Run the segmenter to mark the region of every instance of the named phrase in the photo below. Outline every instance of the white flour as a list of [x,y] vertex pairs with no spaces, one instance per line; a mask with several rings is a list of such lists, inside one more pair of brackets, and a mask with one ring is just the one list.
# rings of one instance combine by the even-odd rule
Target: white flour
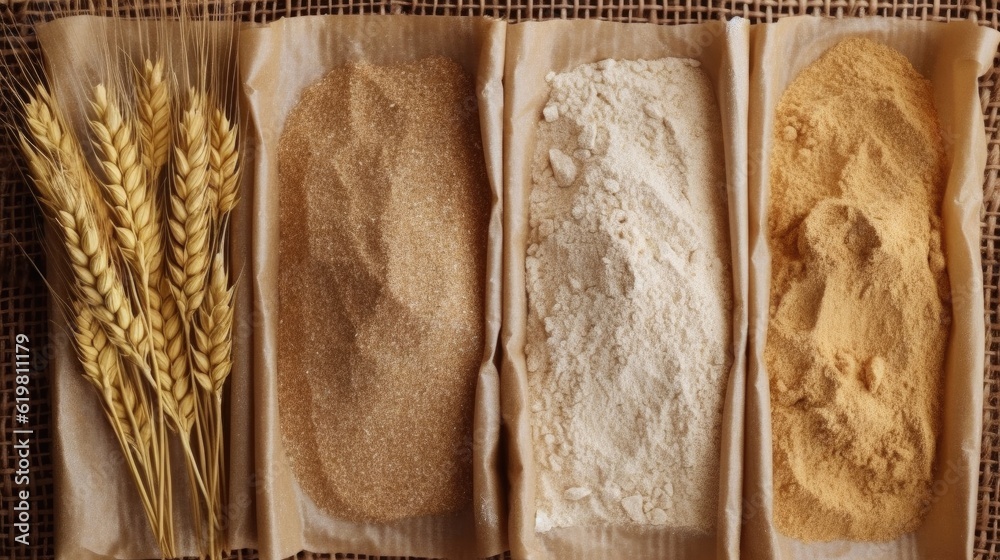
[[717,510],[721,415],[731,359],[731,275],[720,115],[708,77],[690,60],[665,59],[654,61],[605,61],[548,77],[552,90],[539,127],[534,161],[527,262],[528,316],[527,346],[532,433],[537,470],[536,529],[593,525],[659,525],[704,531],[713,529]]

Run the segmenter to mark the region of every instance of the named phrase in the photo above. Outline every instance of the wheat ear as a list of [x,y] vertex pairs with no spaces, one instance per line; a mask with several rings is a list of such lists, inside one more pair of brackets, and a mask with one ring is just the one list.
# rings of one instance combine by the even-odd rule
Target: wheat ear
[[52,174],[56,171],[54,162],[48,158],[42,156],[35,147],[23,134],[19,134],[19,142],[26,161],[28,165],[29,174],[33,179],[36,186],[35,191],[36,197],[43,207],[51,211],[55,208],[55,201],[48,186],[52,183]]
[[69,130],[46,88],[38,84],[34,94],[29,96],[24,108],[25,121],[29,132],[38,147],[64,168],[91,193],[99,194],[96,183],[90,172],[81,147]]
[[196,398],[187,367],[187,345],[181,317],[165,278],[161,283],[162,308],[162,333],[164,340],[163,354],[158,354],[158,358],[163,360],[158,369],[160,393],[165,412],[171,420],[176,430],[184,437],[191,432],[194,423]]
[[146,448],[151,444],[152,430],[147,411],[139,406],[134,394],[123,385],[124,379],[118,350],[110,343],[103,328],[88,305],[76,304],[75,334],[76,349],[83,368],[83,375],[101,394],[108,408],[113,424],[121,427],[122,435],[126,441],[138,451]]
[[211,126],[210,190],[210,206],[212,210],[214,222],[218,224],[222,218],[234,208],[237,201],[238,171],[237,129],[220,107],[213,110]]
[[170,100],[168,86],[164,73],[164,61],[162,57],[155,62],[146,59],[137,83],[138,110],[139,114],[138,127],[141,144],[142,162],[149,174],[150,180],[154,180],[167,161],[170,151],[172,128]]
[[[90,169],[79,143],[69,130],[48,90],[43,85],[37,84],[34,95],[29,96],[23,107],[27,129],[32,140],[31,153],[25,152],[32,167],[30,159],[34,155],[36,163],[45,160],[68,177],[68,181],[77,186],[90,202],[105,233],[109,233],[110,223],[107,208],[101,203],[102,197],[97,182]],[[26,139],[22,139],[22,148],[29,145]],[[36,184],[41,190],[44,185]],[[40,177],[35,175],[36,181]]]
[[203,300],[210,255],[210,213],[207,194],[209,179],[209,134],[205,117],[203,98],[192,91],[188,108],[183,113],[174,154],[174,175],[169,199],[170,213],[168,220],[168,228],[171,239],[168,268],[172,284],[172,291],[182,318],[189,323]]
[[95,318],[101,323],[111,341],[121,353],[144,372],[149,372],[145,358],[148,352],[148,337],[142,320],[135,315],[117,267],[113,260],[108,239],[101,235],[92,206],[74,191],[63,174],[53,172],[48,179],[50,184],[40,189],[49,191],[54,198],[50,214],[61,235],[68,254],[73,275],[73,289],[80,301],[88,305]]
[[203,305],[199,310],[194,332],[194,374],[198,384],[215,398],[221,399],[222,389],[232,367],[233,290],[228,287],[228,276],[223,261],[223,256],[220,252],[213,259],[209,285]]
[[116,234],[122,253],[140,278],[140,288],[144,293],[148,284],[151,270],[160,267],[155,261],[162,249],[161,233],[157,217],[159,213],[155,195],[148,187],[147,178],[140,160],[132,126],[123,116],[116,98],[102,84],[94,87],[94,96],[91,103],[95,117],[90,122],[105,179],[101,186],[108,204],[111,208]]

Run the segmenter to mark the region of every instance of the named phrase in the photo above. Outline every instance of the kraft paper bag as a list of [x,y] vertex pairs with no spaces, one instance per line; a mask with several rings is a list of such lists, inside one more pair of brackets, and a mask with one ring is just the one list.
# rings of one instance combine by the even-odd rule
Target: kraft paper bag
[[[738,18],[732,21],[680,26],[612,23],[593,21],[557,21],[518,24],[508,27],[505,120],[504,312],[501,338],[504,351],[501,378],[502,408],[508,443],[508,474],[511,486],[510,543],[514,559],[565,558],[697,558],[738,558],[742,477],[743,415],[748,280],[747,257],[746,145],[748,98],[748,23]],[[640,529],[625,527],[583,527],[554,529],[538,534],[535,529],[535,470],[528,410],[528,376],[524,352],[527,312],[525,272],[532,160],[535,148],[536,127],[550,92],[544,77],[550,72],[561,72],[604,59],[655,59],[665,57],[694,58],[710,77],[721,114],[726,171],[733,302],[732,364],[727,386],[721,431],[718,515],[715,534],[700,535],[662,529]]]
[[[500,318],[501,227],[503,66],[506,24],[495,19],[464,17],[371,16],[314,16],[280,20],[267,26],[245,29],[241,35],[240,62],[247,106],[256,139],[253,241],[253,287],[258,319],[254,351],[259,535],[261,559],[279,560],[304,549],[315,552],[352,552],[386,555],[474,558],[499,554],[505,550],[505,497],[499,453],[500,424],[498,371],[495,364]],[[335,68],[355,61],[386,65],[435,55],[445,56],[458,62],[474,78],[484,152],[492,199],[487,250],[483,360],[478,373],[473,432],[473,503],[459,514],[408,518],[382,524],[347,521],[316,506],[296,480],[283,447],[276,385],[282,376],[277,360],[279,246],[281,242],[279,215],[278,145],[286,117],[298,101],[302,91]],[[337,449],[322,451],[335,457]]]
[[[992,64],[1000,33],[968,22],[939,23],[882,18],[832,20],[809,17],[794,17],[754,28],[752,35],[749,151],[750,171],[750,270],[751,274],[749,364],[746,427],[746,467],[742,556],[757,559],[859,559],[866,558],[923,559],[971,557],[979,468],[983,395],[984,339],[983,292],[980,256],[980,216],[986,141],[977,80]],[[953,314],[942,397],[942,424],[937,446],[932,502],[920,528],[891,542],[869,543],[840,542],[804,543],[783,535],[774,528],[772,496],[772,441],[768,376],[763,357],[768,321],[771,262],[766,236],[769,164],[775,110],[783,92],[798,74],[842,38],[863,36],[897,49],[932,83],[941,130],[954,141],[947,144],[947,184],[942,208],[944,244],[951,289]]]
[[[83,378],[63,305],[56,302],[66,301],[68,271],[60,268],[66,257],[57,234],[47,235],[48,277],[53,289],[52,345],[53,421],[55,468],[56,557],[75,560],[102,559],[139,560],[160,556],[124,456],[105,415],[95,389]],[[120,48],[119,57],[140,68],[145,56],[160,54],[182,75],[185,36],[178,22],[152,22],[87,16],[66,17],[38,26],[37,31],[46,66],[47,85],[96,170],[87,121],[93,87],[108,80],[108,48]],[[230,221],[231,278],[236,281],[233,344],[233,367],[224,390],[228,490],[223,533],[229,548],[256,547],[256,536],[252,417],[253,401],[249,357],[252,328],[249,285],[243,272],[249,268],[248,217],[243,203],[238,203]],[[187,470],[178,444],[171,455],[174,519],[178,555],[195,556],[200,549],[194,534]],[[232,42],[235,23],[187,22],[191,26],[214,26],[207,34],[213,47],[208,74],[219,81],[236,79],[226,71],[236,61]],[[245,158],[240,194],[245,199],[250,185]],[[181,75],[171,89],[175,93],[186,90],[188,76]],[[229,107],[230,117],[236,115],[236,107]]]

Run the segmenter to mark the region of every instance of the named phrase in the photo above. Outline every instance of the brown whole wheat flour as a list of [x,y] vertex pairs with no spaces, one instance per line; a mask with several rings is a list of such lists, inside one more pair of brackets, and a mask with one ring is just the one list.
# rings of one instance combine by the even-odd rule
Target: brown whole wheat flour
[[280,233],[278,395],[282,440],[294,475],[310,498],[330,514],[353,520],[378,521],[455,512],[471,506],[471,439],[476,376],[483,350],[483,310],[489,193],[472,81],[455,62],[439,57],[388,66],[353,64],[338,68],[306,90],[288,118],[280,143]]
[[667,59],[651,61],[604,61],[548,77],[552,92],[543,112],[534,159],[526,269],[529,306],[526,345],[532,437],[537,468],[535,529],[604,525],[662,527],[708,532],[714,525],[718,509],[720,435],[725,386],[731,364],[731,278],[720,113],[707,75],[691,60]]
[[889,540],[918,527],[929,497],[939,420],[939,400],[950,313],[939,213],[942,198],[944,162],[931,85],[895,50],[865,39],[849,39],[837,44],[796,78],[778,104],[770,166],[769,242],[773,256],[770,319],[765,355],[772,397],[775,523],[782,533],[805,540]]

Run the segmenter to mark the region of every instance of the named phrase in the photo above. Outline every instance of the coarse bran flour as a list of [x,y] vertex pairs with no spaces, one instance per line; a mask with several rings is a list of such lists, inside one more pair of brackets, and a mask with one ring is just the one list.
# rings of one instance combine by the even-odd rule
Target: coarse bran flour
[[940,212],[944,182],[945,163],[931,86],[898,51],[864,38],[842,41],[800,73],[785,92],[777,108],[770,165],[769,244],[773,256],[770,311],[765,360],[770,380],[772,416],[775,524],[782,533],[805,540],[890,540],[918,527],[930,496],[944,362],[950,319],[949,286],[942,249]]
[[282,442],[296,480],[320,509],[350,520],[381,521],[453,512],[471,507],[472,421],[477,373],[483,352],[485,259],[490,202],[473,82],[457,63],[440,57],[387,66],[352,64],[336,69],[305,91],[288,118],[279,146],[281,191],[278,356],[278,397]]
[[540,122],[533,166],[527,257],[528,327],[526,344],[532,437],[537,470],[536,529],[604,524],[658,526],[704,531],[713,529],[717,513],[721,418],[726,384],[732,360],[732,307],[728,221],[720,115],[710,81],[694,60],[665,59],[652,61],[605,61],[547,77],[552,90]]

